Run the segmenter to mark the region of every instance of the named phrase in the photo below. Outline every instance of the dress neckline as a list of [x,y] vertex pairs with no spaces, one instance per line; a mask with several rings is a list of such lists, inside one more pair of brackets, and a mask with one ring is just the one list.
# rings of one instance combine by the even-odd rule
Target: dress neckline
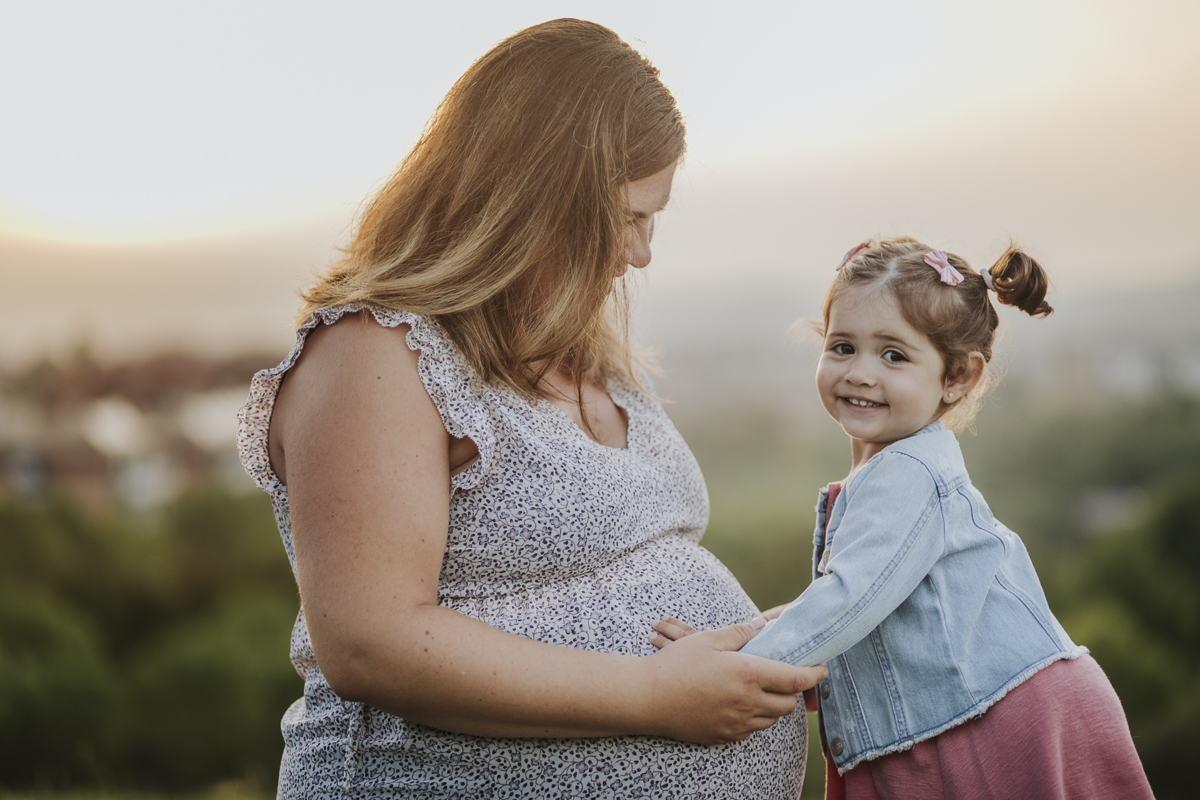
[[569,426],[576,436],[601,451],[616,453],[630,453],[634,448],[635,431],[637,427],[635,412],[628,396],[628,387],[618,379],[612,379],[605,388],[606,393],[615,406],[624,412],[626,423],[626,447],[613,447],[602,443],[592,438],[565,410],[541,397],[536,403],[536,407],[545,407],[549,409],[548,413],[562,425]]

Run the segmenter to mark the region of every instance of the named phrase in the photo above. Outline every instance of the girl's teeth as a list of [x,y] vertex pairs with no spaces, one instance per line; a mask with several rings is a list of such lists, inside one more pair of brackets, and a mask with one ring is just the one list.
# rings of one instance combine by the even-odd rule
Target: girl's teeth
[[851,398],[847,398],[848,402],[854,405],[862,407],[877,407],[879,404],[861,400]]

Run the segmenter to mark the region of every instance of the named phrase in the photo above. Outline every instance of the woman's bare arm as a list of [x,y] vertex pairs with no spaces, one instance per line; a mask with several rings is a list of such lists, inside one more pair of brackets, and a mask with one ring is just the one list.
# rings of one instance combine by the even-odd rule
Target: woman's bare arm
[[449,524],[449,437],[417,374],[417,354],[406,347],[403,328],[391,330],[352,317],[314,331],[280,392],[271,425],[272,460],[288,487],[299,582],[311,641],[322,671],[336,694],[436,728],[472,734],[515,736],[589,736],[648,734],[705,743],[737,740],[768,726],[795,707],[795,696],[821,678],[821,668],[802,668],[733,653],[756,631],[748,624],[695,636],[650,657],[636,658],[556,647],[509,634],[437,605],[437,587]]

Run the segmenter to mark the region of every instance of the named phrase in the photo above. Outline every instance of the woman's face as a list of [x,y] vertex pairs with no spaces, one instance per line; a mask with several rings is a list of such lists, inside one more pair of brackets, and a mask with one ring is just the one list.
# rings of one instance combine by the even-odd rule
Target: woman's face
[[[626,264],[639,269],[647,266],[651,260],[651,240],[653,235],[655,215],[664,208],[669,200],[675,164],[653,175],[626,184],[630,216],[627,226],[623,257]],[[620,271],[625,272],[624,265]]]

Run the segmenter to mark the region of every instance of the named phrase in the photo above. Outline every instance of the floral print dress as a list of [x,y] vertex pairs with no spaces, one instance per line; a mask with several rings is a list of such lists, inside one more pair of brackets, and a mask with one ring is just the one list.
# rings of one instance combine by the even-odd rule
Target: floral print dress
[[[565,647],[641,657],[655,652],[647,639],[652,622],[670,613],[700,629],[748,621],[757,611],[728,569],[698,544],[708,520],[707,492],[697,462],[655,398],[626,380],[610,381],[609,395],[628,417],[628,448],[616,450],[593,441],[558,407],[544,400],[532,403],[506,388],[483,383],[468,366],[436,319],[406,312],[373,310],[369,312],[384,327],[408,326],[407,346],[419,352],[418,372],[450,435],[471,438],[479,449],[478,461],[451,478],[450,523],[439,585],[439,604],[516,635]],[[280,798],[420,797],[425,798],[796,798],[803,780],[806,733],[803,709],[741,742],[705,747],[646,735],[577,739],[493,738],[445,732],[405,720],[364,704],[343,701],[331,691],[312,652],[302,608],[293,629],[290,658],[305,682],[304,695],[288,709],[282,721],[285,749],[279,783]],[[267,451],[272,406],[286,371],[296,363],[310,331],[360,309],[346,306],[319,310],[298,332],[296,345],[280,365],[257,374],[239,418],[239,454],[248,473],[270,495],[283,542],[295,571],[286,486],[272,472]]]

